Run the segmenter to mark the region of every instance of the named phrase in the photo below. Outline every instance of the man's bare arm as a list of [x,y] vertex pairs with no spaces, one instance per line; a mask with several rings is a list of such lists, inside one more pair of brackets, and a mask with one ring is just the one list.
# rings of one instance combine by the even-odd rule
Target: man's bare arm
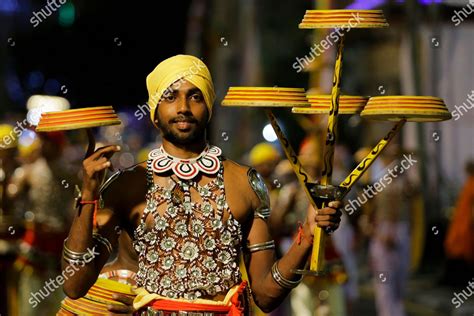
[[[272,238],[268,227],[267,220],[262,216],[255,216],[251,222],[250,229],[247,240],[248,245],[247,250],[248,256],[247,267],[254,299],[257,305],[265,312],[269,312],[279,305],[284,297],[289,293],[291,286],[285,281],[290,281],[296,285],[301,276],[293,273],[293,269],[302,269],[308,259],[311,252],[312,244],[313,232],[316,225],[321,227],[330,226],[334,228],[338,226],[340,218],[340,213],[337,209],[343,205],[339,202],[331,202],[327,208],[318,210],[318,215],[312,207],[309,208],[306,221],[303,226],[303,238],[294,242],[288,251],[282,258],[277,261],[274,249],[270,247]],[[252,199],[252,206],[254,210],[261,208],[262,200],[255,193]],[[275,274],[279,275],[285,280],[278,283],[275,279]],[[284,282],[288,286],[281,286]]]
[[[97,217],[101,219],[98,222],[98,229],[93,227],[94,208],[94,204],[83,204],[76,210],[76,214],[67,239],[64,246],[65,251],[70,255],[63,256],[62,261],[62,274],[65,278],[65,282],[63,288],[67,296],[74,299],[84,296],[96,280],[102,268],[109,258],[110,252],[110,247],[116,247],[118,234],[115,231],[115,227],[120,224],[111,208],[101,210]],[[91,201],[98,200],[98,195],[100,183],[107,168],[111,166],[109,159],[116,152],[121,149],[117,146],[108,146],[97,150],[95,153],[88,153],[88,157],[83,161],[83,176],[82,201]],[[72,264],[74,257],[80,257],[76,264]],[[93,233],[97,233],[95,239]]]

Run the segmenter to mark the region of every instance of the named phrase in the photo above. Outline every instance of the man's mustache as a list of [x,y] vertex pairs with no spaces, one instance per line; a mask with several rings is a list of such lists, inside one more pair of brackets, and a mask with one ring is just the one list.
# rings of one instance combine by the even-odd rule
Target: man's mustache
[[181,122],[192,123],[198,123],[197,119],[192,116],[178,116],[180,117],[176,117],[170,120],[169,123],[177,123]]

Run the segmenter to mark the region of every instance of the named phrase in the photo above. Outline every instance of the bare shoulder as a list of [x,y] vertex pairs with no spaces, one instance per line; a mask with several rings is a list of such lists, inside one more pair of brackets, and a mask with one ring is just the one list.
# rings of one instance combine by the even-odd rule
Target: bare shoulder
[[246,179],[248,170],[250,169],[250,167],[238,163],[234,161],[229,159],[225,159],[223,162],[224,166],[224,171],[226,174],[226,176],[229,175],[236,177],[242,180]]
[[244,190],[248,189],[251,190],[248,179],[248,172],[251,168],[248,166],[243,165],[231,160],[227,159],[223,161],[224,167],[224,174],[226,179],[231,179],[233,189],[236,188]]
[[252,168],[248,166],[243,165],[231,160],[227,159],[223,162],[224,166],[224,178],[227,192],[231,191],[233,195],[237,195],[246,205],[250,212],[258,203],[258,198],[250,184],[249,177],[249,172]]

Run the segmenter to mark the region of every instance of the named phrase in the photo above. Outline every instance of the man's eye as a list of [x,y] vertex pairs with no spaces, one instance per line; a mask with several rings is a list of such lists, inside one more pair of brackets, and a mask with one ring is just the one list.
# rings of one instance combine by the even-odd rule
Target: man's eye
[[175,96],[173,95],[165,95],[167,96],[163,96],[163,100],[168,101],[166,102],[171,102],[175,100]]
[[193,94],[191,97],[193,101],[199,102],[203,100],[203,99],[202,95],[198,94]]

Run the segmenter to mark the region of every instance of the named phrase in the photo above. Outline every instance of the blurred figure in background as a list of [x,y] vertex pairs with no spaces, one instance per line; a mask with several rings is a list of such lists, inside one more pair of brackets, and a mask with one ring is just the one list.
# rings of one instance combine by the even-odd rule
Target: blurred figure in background
[[14,171],[18,166],[16,158],[18,142],[18,134],[12,125],[6,124],[0,124],[0,282],[3,286],[0,289],[0,315],[16,315],[16,303],[13,299],[16,287],[16,283],[14,278],[12,278],[12,265],[16,256],[16,250],[15,243],[22,233],[21,228],[21,223],[19,216],[15,216],[14,208],[14,202],[7,194],[7,189]]
[[291,244],[295,226],[297,222],[297,214],[292,211],[295,207],[297,193],[300,189],[300,187],[291,165],[287,159],[283,159],[277,166],[275,169],[275,177],[280,185],[280,188],[274,204],[272,207],[272,213],[269,219],[269,223],[272,233],[275,233],[275,240],[279,246],[276,250],[280,253],[284,253]]
[[64,295],[55,280],[60,273],[60,261],[63,241],[67,236],[67,230],[70,225],[72,216],[70,212],[73,199],[73,184],[78,182],[64,169],[67,164],[61,158],[66,142],[64,134],[60,132],[46,133],[38,135],[31,131],[25,131],[20,139],[20,156],[24,163],[21,167],[17,168],[8,187],[8,194],[10,198],[15,199],[21,205],[16,209],[24,210],[26,231],[19,248],[19,256],[15,263],[15,267],[18,271],[18,301],[19,315],[25,316],[34,315],[50,315],[56,311]]
[[[280,240],[280,249],[284,254],[293,241],[295,230],[298,226],[298,222],[304,221],[306,211],[309,203],[306,194],[301,188],[300,184],[290,163],[286,158],[280,162],[275,171],[275,176],[281,185],[280,189],[274,203],[272,205],[272,213],[270,217],[271,230],[280,236],[273,236]],[[320,160],[319,159],[316,143],[308,137],[301,144],[298,158],[305,171],[314,179],[318,173]]]
[[[341,257],[347,277],[347,281],[343,285],[344,294],[348,315],[352,315],[352,307],[359,297],[358,282],[359,277],[358,273],[356,253],[355,254],[356,240],[356,235],[352,218],[359,215],[356,213],[343,212],[339,229],[332,234],[331,239],[337,252]],[[341,144],[335,146],[335,148],[332,182],[335,185],[342,183],[350,172],[350,167],[352,164],[352,159],[348,148],[345,145]],[[353,196],[353,192],[350,192],[346,198],[349,199]]]
[[451,285],[465,285],[466,281],[471,279],[474,275],[474,161],[468,161],[465,168],[467,175],[467,179],[457,201],[455,210],[451,222],[449,226],[444,244],[445,251],[448,261],[448,265],[445,278]]
[[410,261],[410,211],[411,197],[415,192],[407,177],[407,166],[401,159],[399,147],[392,145],[385,149],[378,160],[382,163],[383,173],[371,187],[375,187],[377,192],[371,197],[368,190],[364,188],[364,198],[358,198],[359,201],[374,198],[374,209],[372,213],[372,234],[369,250],[370,261],[373,274],[377,316],[401,316],[406,315],[403,303],[407,280],[409,275]]
[[7,216],[12,215],[13,204],[13,200],[8,197],[7,192],[7,188],[9,181],[13,174],[14,170],[18,167],[18,163],[15,158],[17,153],[18,140],[17,133],[15,133],[13,125],[4,124],[0,124],[0,219],[3,219],[3,216]]

